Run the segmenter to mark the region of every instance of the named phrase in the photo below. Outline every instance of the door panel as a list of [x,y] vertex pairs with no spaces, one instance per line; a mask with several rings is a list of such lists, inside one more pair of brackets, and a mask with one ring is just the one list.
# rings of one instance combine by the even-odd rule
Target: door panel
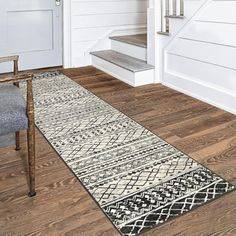
[[[62,2],[58,7],[55,0],[7,0],[0,0],[0,56],[3,56],[16,54],[20,55],[19,66],[21,70],[49,67],[62,65]],[[12,67],[8,62],[3,65],[0,65],[0,72],[12,71]]]
[[[9,53],[16,53],[20,52],[22,53],[38,51],[46,51],[53,50],[53,22],[52,20],[53,12],[48,10],[49,11],[27,11],[7,12],[7,37],[8,41],[7,44],[8,48],[7,49]],[[37,38],[37,40],[33,39]],[[17,24],[14,23],[17,22]]]

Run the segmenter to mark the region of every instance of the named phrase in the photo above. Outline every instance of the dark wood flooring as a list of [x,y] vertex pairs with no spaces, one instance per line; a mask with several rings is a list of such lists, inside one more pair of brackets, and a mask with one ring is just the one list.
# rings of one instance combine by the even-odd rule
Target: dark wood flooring
[[[116,108],[128,115],[201,163],[226,179],[236,185],[236,116],[221,110],[158,84],[133,88],[92,67],[64,70],[65,74],[111,104]],[[36,149],[37,159],[36,176],[37,196],[33,198],[27,198],[26,159],[26,142],[25,133],[22,133],[23,149],[19,152],[14,151],[13,147],[0,149],[0,236],[29,235],[56,236],[60,235],[75,236],[116,236],[118,233],[96,204],[84,189],[41,134],[37,130],[36,139],[37,145]],[[235,191],[197,209],[162,225],[148,232],[144,236],[236,236],[236,191]]]

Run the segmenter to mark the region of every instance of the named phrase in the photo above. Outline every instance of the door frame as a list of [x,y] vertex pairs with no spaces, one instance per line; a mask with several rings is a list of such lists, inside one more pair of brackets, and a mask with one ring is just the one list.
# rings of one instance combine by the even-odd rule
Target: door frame
[[63,53],[62,57],[63,61],[63,66],[64,68],[68,68],[72,67],[71,58],[71,0],[62,0],[63,18],[62,34],[63,40],[63,46],[62,44]]

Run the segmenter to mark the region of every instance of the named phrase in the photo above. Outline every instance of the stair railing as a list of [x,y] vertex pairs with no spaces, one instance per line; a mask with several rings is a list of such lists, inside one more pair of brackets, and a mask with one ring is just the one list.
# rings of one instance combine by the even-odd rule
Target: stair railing
[[166,35],[170,35],[170,18],[183,19],[184,17],[184,0],[160,0],[161,14],[161,31],[158,32],[158,34]]
[[184,17],[184,0],[180,0],[180,16],[183,17]]
[[175,16],[177,15],[177,4],[176,0],[172,0],[172,15]]

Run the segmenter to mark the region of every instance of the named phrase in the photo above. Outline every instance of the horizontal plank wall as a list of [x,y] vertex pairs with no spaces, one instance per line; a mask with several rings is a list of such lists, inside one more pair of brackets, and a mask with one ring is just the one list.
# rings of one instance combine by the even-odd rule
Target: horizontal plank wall
[[202,10],[184,29],[173,41],[167,49],[165,53],[166,64],[165,69],[164,83],[205,101],[236,114],[236,16],[235,12],[236,8],[236,1],[221,1],[210,1]]
[[109,49],[110,45],[108,38],[111,35],[119,32],[122,34],[135,33],[139,29],[145,29],[147,20],[147,0],[76,0],[72,0],[71,5],[71,56],[72,60],[71,63],[73,67],[82,66],[90,64],[90,56],[88,52],[103,49]]
[[[169,20],[169,24],[170,34],[168,37],[157,34],[159,31],[163,30],[162,26],[161,13],[161,1],[155,1],[154,7],[155,21],[155,28],[153,36],[155,44],[155,66],[156,70],[155,77],[155,82],[160,82],[163,80],[164,64],[165,64],[163,55],[166,48],[170,45],[172,41],[175,41],[176,36],[186,26],[203,6],[207,0],[184,0],[184,14],[185,18],[181,19],[170,18]],[[176,5],[178,5],[177,9],[179,9],[179,4]],[[171,0],[170,3],[174,3]],[[170,13],[172,14],[172,10]]]

